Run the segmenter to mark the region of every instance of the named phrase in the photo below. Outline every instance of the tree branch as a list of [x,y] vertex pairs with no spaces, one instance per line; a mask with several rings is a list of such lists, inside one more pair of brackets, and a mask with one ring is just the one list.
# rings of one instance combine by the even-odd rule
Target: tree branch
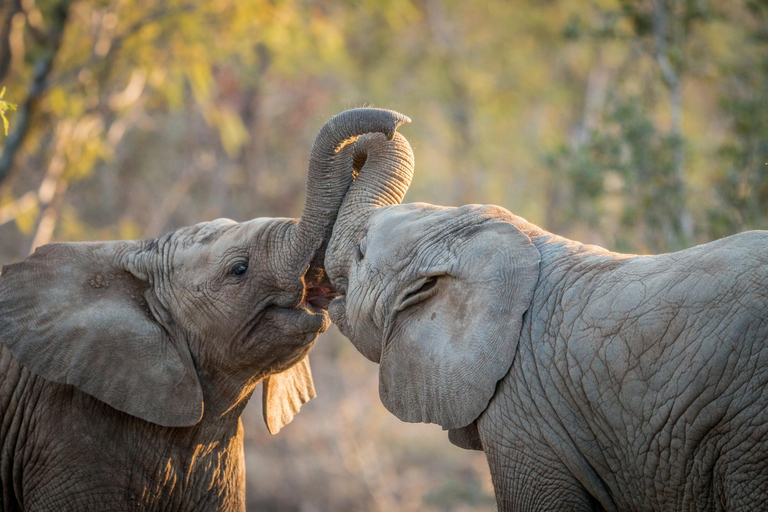
[[679,232],[684,246],[693,241],[694,229],[692,217],[687,206],[687,191],[685,171],[685,149],[683,144],[682,123],[682,86],[680,76],[669,59],[667,44],[668,19],[671,14],[671,7],[668,0],[658,0],[654,8],[653,25],[655,48],[655,57],[660,69],[662,77],[670,92],[671,133],[673,138],[673,153],[675,178],[681,203],[678,218]]
[[49,75],[53,67],[53,63],[60,47],[70,7],[72,0],[62,0],[54,11],[48,49],[35,63],[32,79],[27,97],[19,107],[15,120],[16,127],[8,137],[0,159],[0,183],[6,178],[13,166],[16,155],[23,144],[29,131],[30,124],[38,103],[47,88]]
[[21,12],[22,8],[20,0],[13,0],[6,8],[7,13],[2,22],[2,31],[0,31],[0,82],[4,81],[10,68],[12,58],[10,44],[10,36],[12,29],[13,19],[17,13]]

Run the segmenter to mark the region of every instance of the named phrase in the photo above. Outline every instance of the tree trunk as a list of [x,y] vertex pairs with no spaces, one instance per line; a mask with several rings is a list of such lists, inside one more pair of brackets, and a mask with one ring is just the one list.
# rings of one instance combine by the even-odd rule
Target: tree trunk
[[47,89],[48,83],[48,78],[53,67],[53,63],[59,50],[63,36],[72,0],[63,0],[54,7],[52,16],[49,21],[51,29],[44,39],[46,47],[42,54],[35,63],[32,80],[27,97],[20,105],[15,120],[15,128],[8,137],[0,159],[0,183],[7,177],[14,164],[16,155],[26,139],[30,124],[38,103]]
[[680,204],[677,209],[678,236],[683,239],[678,241],[672,247],[679,244],[685,247],[692,243],[694,234],[693,223],[687,204],[687,191],[685,171],[685,150],[683,142],[682,125],[682,89],[680,73],[675,69],[669,58],[667,42],[669,29],[668,22],[671,15],[670,0],[657,0],[654,7],[653,27],[655,48],[655,57],[660,69],[663,80],[669,89],[671,118],[671,133],[673,142],[674,176]]

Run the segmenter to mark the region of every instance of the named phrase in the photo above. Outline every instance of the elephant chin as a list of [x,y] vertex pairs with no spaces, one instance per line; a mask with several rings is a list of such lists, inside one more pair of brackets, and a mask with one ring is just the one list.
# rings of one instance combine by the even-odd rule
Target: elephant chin
[[332,301],[328,307],[328,311],[331,321],[338,327],[342,334],[348,337],[349,332],[346,320],[346,298],[343,296],[339,296]]
[[380,337],[376,336],[354,335],[347,319],[346,298],[344,295],[335,299],[330,305],[328,312],[332,321],[338,328],[343,335],[351,341],[358,351],[371,361],[375,363],[380,364],[382,347]]
[[350,340],[356,339],[352,334],[347,318],[346,305],[346,297],[342,295],[333,300],[330,305],[328,311],[331,320],[338,328],[341,333]]

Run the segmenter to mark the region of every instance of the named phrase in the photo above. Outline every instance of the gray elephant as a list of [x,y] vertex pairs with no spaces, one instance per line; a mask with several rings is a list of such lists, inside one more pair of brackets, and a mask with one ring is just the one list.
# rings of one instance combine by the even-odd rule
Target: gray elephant
[[241,413],[258,382],[264,380],[264,418],[274,434],[315,394],[306,356],[315,338],[330,325],[326,310],[333,293],[322,272],[323,254],[339,206],[352,181],[350,144],[362,133],[380,132],[391,138],[406,116],[372,108],[344,112],[330,120],[319,133],[311,153],[306,204],[301,220],[260,218],[240,224],[223,219],[178,230],[156,240],[49,244],[21,263],[5,266],[0,277],[0,380],[0,476],[3,511],[164,510],[232,511],[245,509],[245,472]]
[[328,308],[332,320],[365,357],[379,364],[379,396],[388,410],[404,421],[440,424],[454,444],[486,452],[499,508],[506,511],[569,511],[768,510],[768,232],[747,232],[676,253],[651,256],[619,254],[551,234],[500,207],[473,205],[451,208],[420,204],[398,205],[411,177],[413,161],[407,142],[370,135],[357,141],[353,160],[362,173],[345,198],[328,247],[325,269],[341,296]]

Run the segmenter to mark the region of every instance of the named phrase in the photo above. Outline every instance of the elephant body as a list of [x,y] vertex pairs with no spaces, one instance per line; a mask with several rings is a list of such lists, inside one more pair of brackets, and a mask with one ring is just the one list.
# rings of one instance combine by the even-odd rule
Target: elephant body
[[525,314],[515,360],[476,425],[489,464],[501,510],[604,510],[649,511],[674,510],[759,510],[768,503],[768,232],[748,232],[675,253],[653,256],[627,256],[564,240],[520,221],[517,227],[530,236],[541,255],[540,274],[529,309]]
[[40,510],[62,511],[158,511],[175,510],[218,511],[245,510],[245,471],[242,424],[239,419],[241,406],[215,421],[205,419],[196,425],[184,428],[170,428],[152,424],[118,411],[73,386],[48,381],[30,372],[5,347],[0,347],[0,415],[3,421],[0,430],[2,511]]
[[553,235],[502,208],[489,205],[443,207],[422,203],[400,204],[413,173],[413,157],[404,138],[389,141],[372,134],[356,142],[354,165],[361,173],[344,200],[328,246],[325,263],[328,276],[341,295],[329,307],[330,318],[363,355],[379,365],[379,394],[385,407],[403,421],[440,424],[455,445],[486,452],[499,508],[505,511],[725,511],[768,510],[768,232],[748,232],[675,253],[652,256],[620,254]]
[[264,419],[271,434],[277,433],[315,393],[307,356],[317,336],[331,325],[326,309],[334,293],[324,273],[323,256],[338,209],[353,180],[351,144],[362,134],[376,132],[390,139],[407,118],[395,112],[375,109],[354,109],[333,117],[321,130],[311,151],[306,200],[302,219],[260,218],[238,223],[225,218],[180,229],[153,240],[46,244],[22,262],[4,266],[0,275],[0,469],[3,511],[111,510],[236,511],[245,509],[245,470],[240,415],[258,383],[262,383]]

